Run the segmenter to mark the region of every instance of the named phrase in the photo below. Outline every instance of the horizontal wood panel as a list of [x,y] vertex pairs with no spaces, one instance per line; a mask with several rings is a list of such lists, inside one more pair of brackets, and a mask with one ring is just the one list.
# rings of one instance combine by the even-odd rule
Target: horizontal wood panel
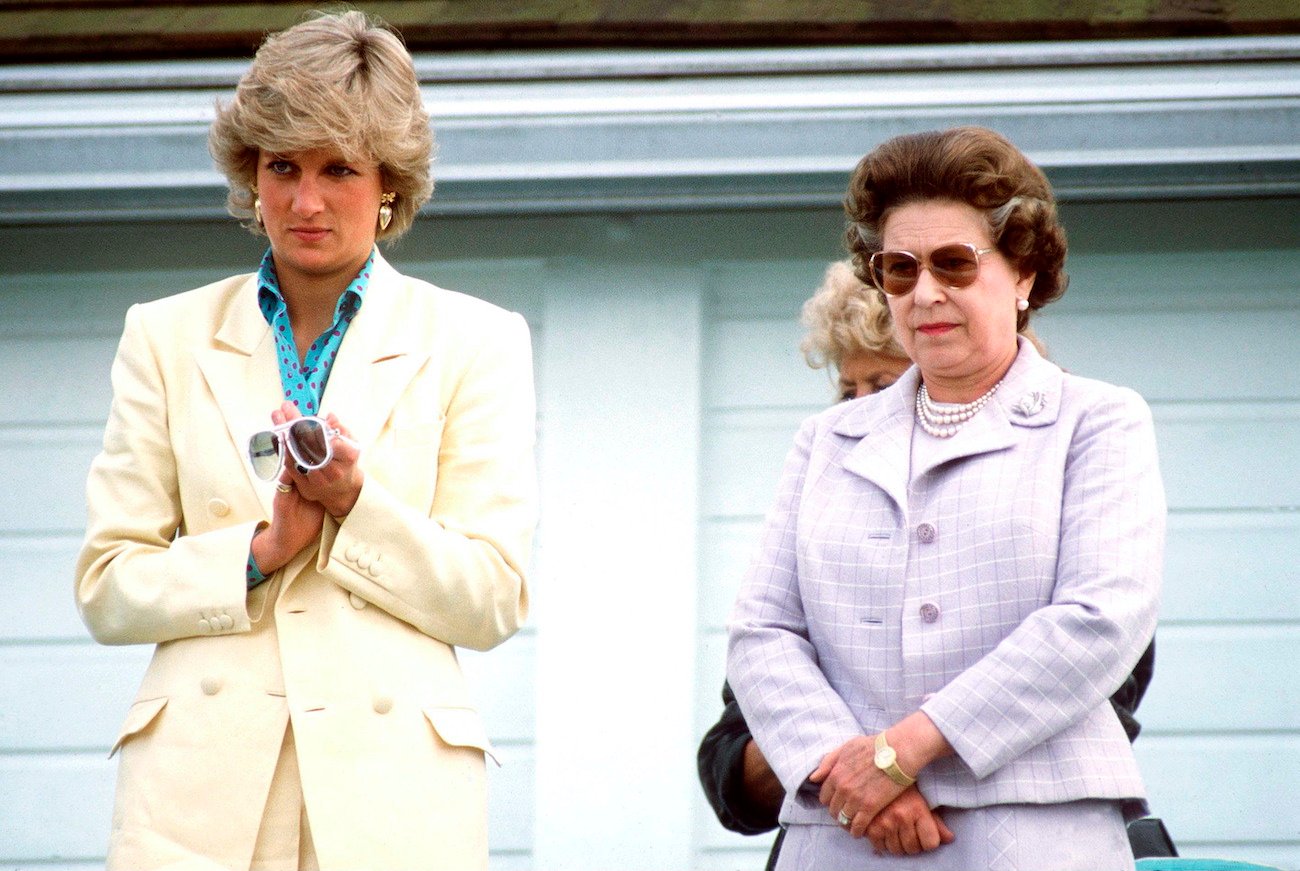
[[[0,645],[0,699],[6,700],[0,712],[0,751],[109,750],[152,655],[153,646],[106,647],[88,643],[60,645]],[[527,745],[533,740],[535,638],[530,632],[484,654],[462,655],[471,692],[483,715],[490,739],[495,743]]]
[[1189,621],[1267,621],[1300,619],[1300,567],[1295,556],[1300,537],[1300,512],[1182,513],[1169,517],[1161,611],[1161,623]]
[[705,419],[705,428],[701,449],[701,519],[742,518],[763,517],[772,505],[782,466],[800,424],[807,416],[802,409],[776,408],[708,414]]
[[799,348],[805,332],[795,319],[787,320],[729,320],[711,324],[708,345],[709,363],[703,385],[705,409],[716,410],[791,407],[806,408],[810,415],[838,400],[838,385],[828,369],[814,370],[808,366]]
[[[62,860],[75,864],[102,861],[108,840],[116,762],[99,753],[60,753],[48,754],[0,755],[0,868],[25,867]],[[512,864],[531,850],[533,826],[532,782],[535,763],[531,749],[507,748],[500,753],[503,765],[499,768],[489,763],[489,849],[509,854]]]
[[1164,818],[1178,842],[1243,842],[1262,847],[1273,842],[1293,855],[1300,844],[1300,804],[1295,803],[1296,784],[1300,782],[1300,734],[1292,733],[1281,735],[1197,736],[1142,736],[1134,746],[1149,794],[1151,812]]
[[7,602],[7,607],[0,610],[0,643],[22,640],[85,640],[89,637],[77,613],[74,597],[74,580],[75,562],[81,543],[80,532],[55,537],[11,537],[0,535],[0,598]]
[[4,372],[6,401],[0,409],[0,426],[32,428],[65,425],[95,425],[101,428],[108,415],[112,396],[110,372],[118,338],[98,337],[62,336],[5,338],[0,343],[0,368]]
[[65,750],[96,752],[106,756],[116,737],[154,649],[150,646],[102,647],[89,643],[66,645],[0,646],[0,698],[6,699],[5,710],[0,715],[0,752],[60,751]]
[[[1300,619],[1300,571],[1294,558],[1296,542],[1300,541],[1300,512],[1211,512],[1207,513],[1177,513],[1169,518],[1160,618],[1162,625],[1214,622],[1223,623]],[[726,620],[740,582],[754,554],[761,531],[761,517],[709,520],[702,524],[700,564],[700,628],[719,631]]]
[[1256,664],[1300,663],[1300,620],[1287,624],[1214,626],[1163,626],[1158,628],[1155,677],[1141,705],[1138,718],[1143,723],[1145,736],[1206,732],[1300,732],[1300,692],[1292,680],[1277,669]]
[[102,424],[91,427],[0,429],[0,453],[5,459],[0,485],[6,495],[0,502],[0,535],[8,533],[82,535],[86,524],[85,483],[91,462],[102,446]]
[[[1222,400],[1229,401],[1269,401],[1300,398],[1300,350],[1293,340],[1300,326],[1300,306],[1294,304],[1285,307],[1250,309],[1231,308],[1191,312],[1180,311],[1076,313],[1047,311],[1038,329],[1052,359],[1068,371],[1133,388],[1150,402]],[[1291,268],[1300,270],[1300,256]]]
[[113,798],[116,763],[107,759],[105,753],[70,753],[62,754],[0,755],[0,866],[24,868],[27,860],[56,861],[63,860],[75,863],[98,862],[101,868],[108,840]]

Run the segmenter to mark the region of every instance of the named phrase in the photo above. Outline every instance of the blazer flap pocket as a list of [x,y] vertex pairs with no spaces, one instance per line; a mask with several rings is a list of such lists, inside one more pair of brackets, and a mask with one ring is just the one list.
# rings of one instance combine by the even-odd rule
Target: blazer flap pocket
[[477,711],[471,708],[459,707],[430,707],[423,708],[426,717],[440,738],[448,745],[477,748],[499,766],[499,762],[488,739],[481,717]]
[[129,710],[116,740],[109,753],[109,758],[115,755],[127,739],[141,732],[149,726],[161,712],[168,702],[168,697],[160,697],[135,702]]

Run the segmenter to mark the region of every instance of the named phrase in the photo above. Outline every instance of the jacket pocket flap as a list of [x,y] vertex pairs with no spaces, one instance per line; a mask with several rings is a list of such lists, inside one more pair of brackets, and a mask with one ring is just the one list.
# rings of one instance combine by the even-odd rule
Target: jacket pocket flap
[[159,714],[168,702],[167,696],[139,701],[134,703],[128,712],[120,731],[117,739],[110,751],[109,758],[115,755],[127,739],[147,728]]
[[440,738],[450,746],[472,747],[480,750],[496,764],[500,764],[489,741],[479,713],[475,709],[459,707],[427,707],[423,709],[426,717]]

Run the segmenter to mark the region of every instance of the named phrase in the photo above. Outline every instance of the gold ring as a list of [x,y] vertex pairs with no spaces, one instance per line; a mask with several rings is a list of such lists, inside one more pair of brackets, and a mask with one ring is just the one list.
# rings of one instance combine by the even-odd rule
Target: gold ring
[[277,491],[283,493],[287,493],[293,490],[293,486],[283,483],[279,483],[275,486]]

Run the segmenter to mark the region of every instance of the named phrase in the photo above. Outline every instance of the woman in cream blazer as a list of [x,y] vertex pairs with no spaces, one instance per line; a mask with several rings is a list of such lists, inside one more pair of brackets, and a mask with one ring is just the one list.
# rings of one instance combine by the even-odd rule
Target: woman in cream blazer
[[[156,644],[156,651],[113,750],[121,759],[108,863],[112,868],[482,868],[487,864],[484,755],[492,753],[457,663],[455,646],[489,649],[513,634],[528,611],[525,573],[535,521],[534,406],[529,338],[522,317],[398,273],[374,249],[374,241],[404,231],[428,193],[429,133],[409,57],[396,38],[356,13],[318,18],[269,40],[214,129],[214,151],[232,179],[232,204],[272,240],[263,270],[130,309],[113,371],[114,398],[103,444],[88,480],[89,524],[77,571],[77,604],[95,639],[108,644]],[[303,472],[290,455],[278,481],[259,481],[248,461],[249,436],[299,415],[285,400],[293,364],[262,305],[274,300],[263,282],[276,277],[299,353],[306,353],[323,311],[327,327],[317,342],[339,339],[319,407],[339,431],[328,466]],[[288,147],[254,141],[246,166],[229,157],[229,130],[269,135],[247,118],[294,101],[301,116],[345,126],[321,101],[358,87],[405,95],[407,156],[359,119],[329,147],[295,150],[292,123],[279,130]],[[370,153],[349,154],[359,135]]]

